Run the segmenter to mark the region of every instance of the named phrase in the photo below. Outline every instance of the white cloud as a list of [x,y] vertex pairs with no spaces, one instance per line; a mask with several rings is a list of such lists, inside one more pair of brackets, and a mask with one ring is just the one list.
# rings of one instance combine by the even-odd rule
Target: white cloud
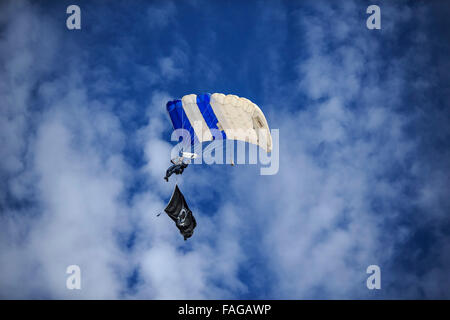
[[174,17],[176,12],[176,8],[174,4],[170,1],[160,1],[153,4],[148,7],[147,12],[148,23],[151,28],[159,29],[167,26],[174,22]]

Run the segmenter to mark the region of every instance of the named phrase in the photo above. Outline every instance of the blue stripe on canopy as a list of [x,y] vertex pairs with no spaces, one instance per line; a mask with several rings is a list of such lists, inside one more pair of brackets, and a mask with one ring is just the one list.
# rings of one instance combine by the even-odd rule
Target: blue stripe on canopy
[[[191,145],[194,145],[198,143],[198,139],[196,136],[193,128],[183,108],[181,100],[175,100],[167,102],[166,108],[168,112],[173,125],[174,129],[178,129],[182,128],[186,130],[190,133],[191,141]],[[180,139],[181,141],[181,136]]]
[[[206,123],[210,129],[219,129],[217,125],[218,121],[218,120],[211,106],[210,101],[210,94],[199,94],[201,95],[197,95],[197,105]],[[224,131],[222,131],[222,138],[226,140],[226,135]]]

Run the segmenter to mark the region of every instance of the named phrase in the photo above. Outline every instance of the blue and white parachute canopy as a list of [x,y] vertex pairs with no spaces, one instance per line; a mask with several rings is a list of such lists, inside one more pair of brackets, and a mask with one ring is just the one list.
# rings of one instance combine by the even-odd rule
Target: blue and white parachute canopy
[[198,146],[204,142],[223,139],[226,140],[238,140],[251,143],[257,145],[262,148],[267,152],[271,152],[272,146],[272,139],[266,118],[260,108],[250,100],[233,95],[226,95],[219,93],[203,94],[198,95],[192,94],[183,96],[181,100],[178,99],[168,102],[166,107],[173,125],[174,129],[186,129],[190,136],[190,144],[193,148],[195,153],[198,153]]

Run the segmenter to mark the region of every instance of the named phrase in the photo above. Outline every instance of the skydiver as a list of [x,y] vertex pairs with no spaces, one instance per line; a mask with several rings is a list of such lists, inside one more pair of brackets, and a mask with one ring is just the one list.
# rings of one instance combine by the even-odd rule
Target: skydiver
[[166,176],[164,178],[168,183],[168,178],[174,173],[177,175],[182,174],[184,170],[188,165],[188,164],[182,161],[182,157],[176,164],[173,160],[170,161],[174,164],[168,168],[166,172]]

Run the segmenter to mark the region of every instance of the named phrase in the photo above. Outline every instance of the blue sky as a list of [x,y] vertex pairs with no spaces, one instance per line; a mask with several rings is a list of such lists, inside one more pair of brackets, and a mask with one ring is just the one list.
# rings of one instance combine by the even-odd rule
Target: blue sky
[[[450,6],[442,1],[425,2],[407,1],[191,1],[57,1],[51,2],[5,1],[0,6],[0,177],[0,298],[115,299],[381,299],[450,298],[449,143],[449,84]],[[264,111],[270,127],[280,130],[280,171],[274,176],[260,176],[258,166],[190,165],[178,182],[199,224],[193,237],[185,242],[169,219],[155,216],[166,204],[174,187],[162,179],[169,162],[171,125],[165,113],[165,102],[187,94],[204,92],[233,94],[251,99]],[[82,290],[66,290],[66,266],[78,264],[82,271]],[[66,27],[66,8],[73,3],[81,6],[81,30],[70,31]],[[381,7],[381,30],[366,29],[366,8],[373,3]],[[366,268],[373,263],[381,267],[382,290],[368,290]]]

